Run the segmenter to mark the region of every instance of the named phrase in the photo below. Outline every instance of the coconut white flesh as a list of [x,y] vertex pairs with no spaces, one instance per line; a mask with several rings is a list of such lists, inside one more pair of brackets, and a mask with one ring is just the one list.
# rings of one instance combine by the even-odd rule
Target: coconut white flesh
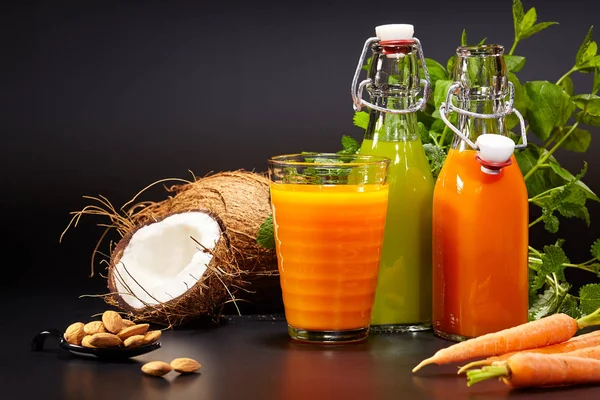
[[134,233],[125,249],[119,262],[115,267],[114,276],[116,287],[124,301],[134,308],[138,309],[143,308],[146,304],[153,305],[166,302],[183,294],[194,286],[206,270],[212,256],[193,240],[200,243],[206,248],[212,250],[220,238],[221,232],[218,222],[208,214],[203,212],[187,212],[170,216],[160,221],[143,227]]

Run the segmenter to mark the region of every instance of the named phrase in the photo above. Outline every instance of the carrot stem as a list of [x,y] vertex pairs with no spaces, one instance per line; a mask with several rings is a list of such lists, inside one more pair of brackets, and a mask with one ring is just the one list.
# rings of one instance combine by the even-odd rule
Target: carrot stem
[[467,384],[469,387],[476,383],[486,380],[494,378],[510,378],[510,371],[507,365],[499,365],[497,366],[487,366],[481,369],[471,370],[467,372]]
[[589,326],[598,325],[600,324],[600,308],[588,315],[577,320],[578,328],[582,329]]
[[484,360],[475,361],[463,366],[458,370],[457,374],[462,374],[462,373],[475,367],[485,366],[489,366],[492,362],[484,358]]

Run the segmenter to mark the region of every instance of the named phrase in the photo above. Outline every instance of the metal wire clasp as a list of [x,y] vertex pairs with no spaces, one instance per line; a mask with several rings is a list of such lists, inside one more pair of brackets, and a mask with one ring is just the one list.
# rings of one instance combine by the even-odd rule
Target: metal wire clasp
[[526,129],[524,119],[520,112],[514,108],[514,85],[508,80],[509,94],[509,100],[505,102],[503,111],[495,114],[483,114],[472,112],[456,107],[452,103],[452,96],[461,90],[459,83],[453,83],[448,89],[446,101],[441,103],[439,110],[441,118],[446,125],[457,135],[476,151],[479,151],[478,146],[473,142],[461,131],[448,120],[448,115],[453,111],[463,115],[475,118],[490,119],[502,118],[514,112],[518,118],[520,123],[522,143],[515,146],[515,149],[523,149],[527,147],[527,142]]
[[430,78],[423,53],[422,47],[420,41],[416,38],[411,38],[417,45],[417,50],[421,64],[426,79],[420,79],[420,82],[423,86],[423,97],[412,106],[406,109],[390,109],[378,106],[362,99],[362,95],[364,88],[372,84],[372,79],[368,78],[358,84],[358,80],[369,48],[373,44],[381,40],[377,37],[371,37],[365,42],[352,82],[351,92],[353,101],[353,107],[355,111],[360,111],[363,105],[381,112],[395,114],[406,114],[426,109],[427,102],[430,96]]

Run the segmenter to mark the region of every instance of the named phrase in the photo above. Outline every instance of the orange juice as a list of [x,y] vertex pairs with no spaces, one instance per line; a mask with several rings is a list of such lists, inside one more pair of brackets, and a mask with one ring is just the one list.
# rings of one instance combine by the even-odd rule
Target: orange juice
[[285,312],[288,324],[293,327],[308,330],[348,330],[369,326],[377,281],[388,198],[388,184],[356,185],[316,185],[271,183],[271,197],[275,230],[276,247]]
[[451,149],[435,186],[433,205],[433,325],[439,336],[466,338],[475,337],[525,323],[528,319],[528,269],[527,262],[528,240],[528,204],[526,187],[514,155],[510,166],[504,167],[498,175],[485,174],[480,170],[481,165],[475,160],[476,151],[472,150],[462,151]]

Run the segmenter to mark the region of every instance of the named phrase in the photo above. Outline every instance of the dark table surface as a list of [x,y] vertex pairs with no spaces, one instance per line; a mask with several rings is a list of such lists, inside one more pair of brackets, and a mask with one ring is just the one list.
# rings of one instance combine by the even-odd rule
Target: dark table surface
[[[109,363],[75,356],[57,346],[56,342],[48,342],[44,352],[31,352],[30,340],[40,330],[51,328],[62,330],[73,321],[90,321],[93,314],[102,312],[106,307],[100,299],[79,299],[75,296],[27,296],[2,305],[4,309],[0,333],[3,346],[0,377],[1,399],[226,399],[504,399],[562,399],[570,397],[581,399],[600,399],[600,387],[559,388],[540,390],[511,390],[499,381],[485,382],[468,388],[464,377],[456,375],[457,365],[429,366],[414,374],[410,371],[418,362],[451,343],[435,337],[431,332],[408,334],[373,334],[362,344],[338,346],[319,346],[294,343],[288,339],[285,322],[281,316],[227,316],[216,326],[204,325],[165,331],[161,340],[162,348],[125,362]],[[177,357],[191,357],[203,364],[200,373],[185,376],[172,372],[160,378],[146,376],[139,371],[142,364],[154,360],[168,361]]]

